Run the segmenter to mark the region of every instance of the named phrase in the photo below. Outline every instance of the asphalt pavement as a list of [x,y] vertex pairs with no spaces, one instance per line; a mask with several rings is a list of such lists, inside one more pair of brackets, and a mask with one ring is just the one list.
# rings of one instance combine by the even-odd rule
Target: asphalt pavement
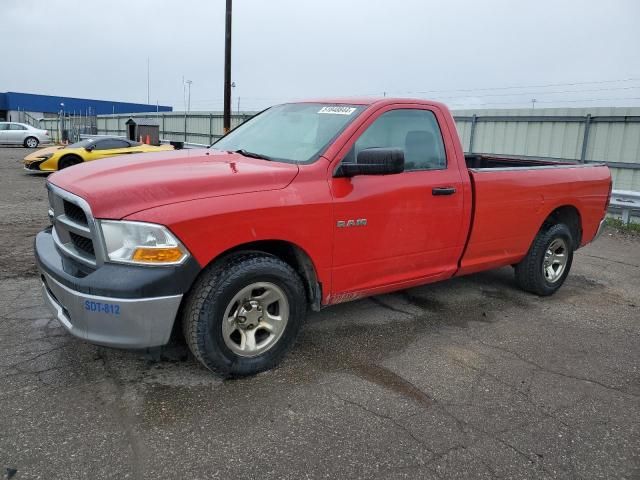
[[143,478],[235,479],[370,478],[510,478],[640,478],[640,238],[607,232],[595,243],[577,252],[572,271],[564,287],[553,297],[539,298],[516,289],[511,267],[329,308],[310,316],[292,353],[279,368],[247,379],[227,381],[214,376],[179,348],[162,356],[97,347],[71,337],[44,307],[31,250],[34,233],[48,224],[44,177],[24,174],[18,162],[28,151],[20,147],[0,149],[0,370],[0,477],[20,479]]

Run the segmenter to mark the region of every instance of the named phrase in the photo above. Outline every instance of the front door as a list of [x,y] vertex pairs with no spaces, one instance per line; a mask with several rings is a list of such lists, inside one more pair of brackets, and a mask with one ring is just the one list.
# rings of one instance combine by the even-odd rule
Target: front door
[[359,151],[374,147],[401,148],[405,156],[405,171],[399,174],[379,176],[363,175],[350,178],[331,178],[331,185],[334,201],[335,239],[332,298],[337,301],[379,291],[390,290],[395,286],[428,279],[446,278],[454,273],[463,247],[463,193],[461,176],[455,162],[447,162],[447,155],[436,115],[426,107],[414,108],[387,108],[364,124],[351,143],[345,146],[346,153],[341,162],[355,162]]
[[0,122],[0,144],[8,143],[6,136],[7,131],[9,127],[9,123],[4,122]]
[[5,143],[16,144],[22,144],[27,136],[27,128],[23,125],[15,123],[8,123],[8,129],[4,131],[4,135],[3,139]]

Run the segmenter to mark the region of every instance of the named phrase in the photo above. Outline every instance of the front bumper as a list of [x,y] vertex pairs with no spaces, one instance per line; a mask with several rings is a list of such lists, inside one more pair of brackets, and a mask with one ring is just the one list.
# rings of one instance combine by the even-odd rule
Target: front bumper
[[24,165],[24,169],[29,172],[40,172],[43,170],[40,170],[40,165],[46,161],[46,159],[40,159],[42,160],[37,160],[29,162],[29,163],[25,162]]
[[170,338],[183,295],[188,289],[200,270],[193,258],[178,267],[147,267],[106,264],[92,271],[74,264],[60,253],[54,244],[50,229],[38,233],[35,242],[35,255],[41,276],[44,301],[62,325],[73,335],[89,342],[112,347],[129,348],[143,348],[165,345]]
[[42,286],[45,302],[59,321],[72,335],[96,344],[114,347],[129,348],[140,348],[164,345],[168,343],[181,300],[183,295],[134,299],[127,299],[87,295],[73,290],[56,281],[48,273],[42,272]]

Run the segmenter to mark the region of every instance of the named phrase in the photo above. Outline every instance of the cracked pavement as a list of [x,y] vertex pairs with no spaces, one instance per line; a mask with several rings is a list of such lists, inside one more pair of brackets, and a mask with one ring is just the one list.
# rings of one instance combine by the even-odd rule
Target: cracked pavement
[[33,235],[47,223],[44,177],[25,176],[18,161],[28,152],[21,148],[0,148],[0,235],[5,251],[0,260],[0,474],[18,479],[88,478],[383,478],[577,478],[639,478],[640,470],[640,239],[606,233],[594,244],[577,252],[568,282],[554,297],[541,299],[515,289],[510,268],[336,306],[311,315],[294,350],[279,368],[245,380],[221,381],[179,350],[162,356],[96,347],[69,336],[43,306],[31,251]]

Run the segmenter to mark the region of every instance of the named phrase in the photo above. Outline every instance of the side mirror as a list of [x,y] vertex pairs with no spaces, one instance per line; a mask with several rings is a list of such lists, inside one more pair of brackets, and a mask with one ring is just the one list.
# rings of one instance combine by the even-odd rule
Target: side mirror
[[404,170],[404,150],[397,148],[369,148],[363,150],[358,153],[356,163],[342,163],[335,172],[335,177],[352,177],[358,175],[384,175],[402,173]]
[[92,144],[85,147],[85,149],[88,153],[89,152],[93,151],[95,148],[95,144]]

